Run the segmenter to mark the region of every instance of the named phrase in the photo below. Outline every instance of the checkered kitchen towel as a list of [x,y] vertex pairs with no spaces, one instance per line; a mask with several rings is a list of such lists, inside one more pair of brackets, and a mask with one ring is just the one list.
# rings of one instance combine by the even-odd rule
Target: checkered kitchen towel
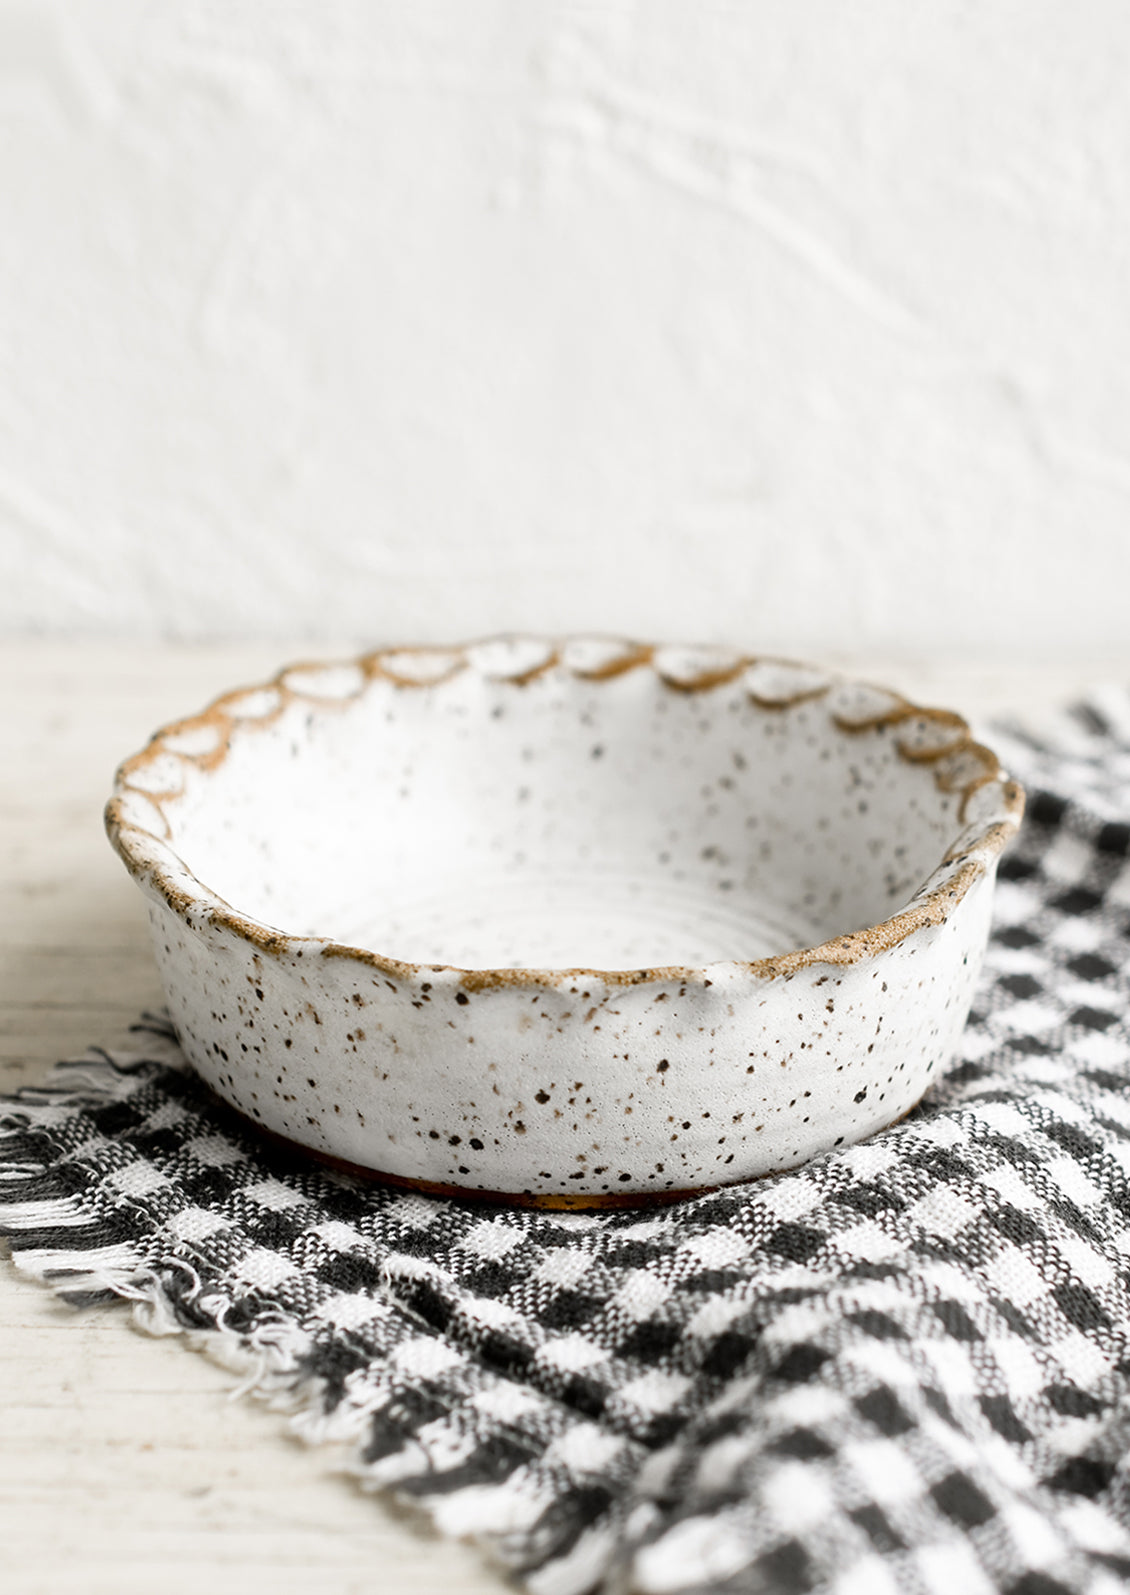
[[1111,691],[1035,733],[1016,728],[997,739],[1030,789],[1029,821],[1002,866],[997,928],[960,1063],[923,1106],[898,1127],[790,1173],[654,1212],[570,1216],[483,1208],[359,1185],[262,1146],[198,1086],[161,1021],[139,1023],[128,1046],[62,1065],[48,1086],[0,1103],[0,1221],[21,1266],[79,1304],[118,1295],[152,1328],[188,1330],[264,1392],[290,1396],[308,1438],[354,1437],[358,1472],[426,1508],[442,1532],[475,1535],[539,1595],[575,1595],[601,1586],[659,1595],[699,1591],[1053,1595],[1126,1589],[1130,1567],[1130,696]]

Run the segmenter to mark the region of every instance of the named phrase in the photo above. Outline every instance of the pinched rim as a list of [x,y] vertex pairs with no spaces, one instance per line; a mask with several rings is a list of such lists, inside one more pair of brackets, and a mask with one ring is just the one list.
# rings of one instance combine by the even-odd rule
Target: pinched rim
[[[263,953],[350,959],[402,981],[446,975],[468,991],[522,985],[561,986],[582,979],[615,987],[674,981],[708,986],[729,972],[764,979],[786,977],[811,964],[850,965],[882,953],[922,928],[943,924],[976,882],[989,871],[1018,827],[1024,810],[1024,790],[1004,773],[995,754],[973,738],[966,720],[951,711],[921,707],[892,691],[797,662],[718,649],[655,645],[608,638],[503,636],[451,647],[389,647],[342,662],[302,662],[286,666],[264,684],[223,693],[198,715],[170,723],[156,731],[145,748],[119,766],[104,821],[112,844],[139,886],[162,900],[193,928],[211,926],[229,931]],[[406,691],[436,689],[469,669],[519,690],[555,668],[587,683],[611,680],[633,670],[650,669],[670,691],[705,694],[745,676],[749,699],[767,713],[781,712],[802,702],[829,700],[829,723],[846,736],[891,729],[897,754],[907,762],[931,765],[938,789],[958,796],[961,829],[934,872],[900,911],[873,926],[835,936],[815,946],[751,961],[723,960],[700,966],[660,966],[630,969],[465,969],[454,965],[407,962],[329,939],[287,933],[240,913],[201,882],[175,853],[164,805],[182,795],[184,766],[211,772],[223,763],[235,734],[273,723],[297,700],[329,713],[352,702],[378,681]]]

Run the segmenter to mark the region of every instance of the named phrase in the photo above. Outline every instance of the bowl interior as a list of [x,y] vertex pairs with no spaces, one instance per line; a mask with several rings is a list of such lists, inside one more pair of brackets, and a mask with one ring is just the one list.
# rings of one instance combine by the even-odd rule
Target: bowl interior
[[880,921],[897,911],[936,868],[961,829],[959,792],[945,789],[932,762],[907,754],[907,725],[865,715],[846,730],[842,697],[823,689],[769,707],[744,675],[683,691],[654,669],[631,669],[595,681],[556,666],[519,681],[464,668],[433,685],[410,685],[343,666],[334,690],[308,691],[238,719],[218,756],[180,762],[179,790],[161,797],[173,848],[199,880],[241,913],[285,932],[326,937],[406,961],[467,967],[626,968],[750,960],[811,945]]

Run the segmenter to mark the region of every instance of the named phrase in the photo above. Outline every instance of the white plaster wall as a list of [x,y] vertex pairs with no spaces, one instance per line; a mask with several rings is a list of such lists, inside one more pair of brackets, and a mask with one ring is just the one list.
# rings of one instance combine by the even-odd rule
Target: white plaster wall
[[805,652],[1078,660],[1125,647],[1130,563],[1130,8],[1116,0],[761,3],[425,0],[0,0],[0,630],[191,637],[446,638],[508,627],[625,629]]

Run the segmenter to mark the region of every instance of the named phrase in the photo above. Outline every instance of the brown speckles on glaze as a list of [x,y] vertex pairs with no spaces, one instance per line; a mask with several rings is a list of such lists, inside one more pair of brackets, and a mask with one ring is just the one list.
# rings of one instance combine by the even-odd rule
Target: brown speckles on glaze
[[[164,883],[160,871],[141,868],[128,839],[141,828],[122,819],[121,794],[133,790],[131,776],[167,753],[167,737],[214,725],[220,741],[209,755],[176,755],[206,771],[216,769],[228,752],[233,729],[273,724],[288,701],[304,696],[290,684],[302,673],[358,667],[365,681],[381,679],[417,692],[442,686],[472,666],[475,650],[506,641],[491,639],[450,649],[402,646],[377,651],[347,662],[287,666],[261,688],[246,688],[224,694],[199,716],[181,719],[155,733],[146,749],[120,766],[105,819],[111,841],[136,879],[146,875],[174,908],[183,913],[191,902],[216,923],[271,951],[303,941],[312,941],[321,957],[345,957],[411,980],[420,974],[420,965],[362,947],[297,936],[258,924],[217,899],[202,901],[189,890]],[[966,721],[951,711],[924,709],[885,689],[870,689],[889,704],[878,712],[854,716],[832,713],[833,724],[851,736],[913,721],[925,721],[951,732],[956,740],[925,750],[896,743],[900,758],[934,765],[939,788],[960,795],[959,817],[964,818],[971,796],[988,784],[1000,782],[1006,818],[986,828],[977,851],[985,869],[1017,827],[1023,811],[1023,794],[1015,782],[1005,782],[994,753],[971,739]],[[623,643],[623,651],[599,667],[568,672],[578,679],[600,683],[649,666],[661,681],[680,694],[709,693],[760,663],[795,668],[787,661],[740,655],[725,664],[677,677],[663,667],[663,652],[652,645]],[[650,969],[598,970],[588,967],[461,970],[464,985],[470,990],[532,985],[541,987],[592,975],[615,984],[701,978],[701,971],[680,964]],[[766,979],[796,969],[798,959],[841,963],[867,956],[868,945],[856,937],[838,937],[798,954],[748,961],[749,972]],[[873,946],[891,946],[892,939],[938,921],[955,899],[946,891],[927,911],[898,914],[876,929],[885,933]],[[561,665],[563,646],[546,644],[543,657],[509,677],[492,672],[492,678],[522,687]],[[449,657],[450,663],[439,675],[415,677],[387,668],[388,658]],[[825,698],[835,683],[771,699],[749,691],[750,700],[769,712]],[[254,692],[276,692],[279,705],[265,716],[235,719],[230,708]],[[160,804],[181,795],[175,790],[154,793],[140,789],[162,816],[165,842],[171,834]],[[959,754],[973,764],[963,781],[950,767]],[[322,709],[352,698],[318,696],[308,699]]]
[[444,1183],[395,1174],[352,1162],[273,1131],[236,1108],[237,1113],[255,1134],[290,1152],[297,1149],[337,1172],[432,1197],[457,1199],[527,1209],[563,1212],[659,1207],[710,1194],[719,1187],[710,1186],[642,1192],[551,1193],[488,1190],[469,1185]]
[[[956,714],[920,709],[878,688],[850,692],[802,667],[705,650],[697,655],[627,643],[589,649],[528,639],[508,673],[506,644],[494,640],[460,649],[387,649],[344,664],[292,666],[264,686],[226,695],[201,716],[174,723],[122,767],[106,819],[113,842],[150,897],[157,958],[186,1051],[213,1086],[255,1121],[320,1153],[389,1172],[396,1183],[489,1196],[504,1187],[516,1145],[524,1161],[504,1199],[575,1206],[662,1200],[853,1140],[895,1117],[943,1061],[965,1011],[975,969],[954,962],[955,947],[975,948],[986,925],[992,866],[1019,821],[1023,797]],[[883,885],[895,909],[865,926],[764,957],[610,968],[476,966],[395,958],[343,940],[285,931],[239,892],[205,887],[174,849],[184,797],[255,749],[257,733],[306,746],[369,699],[391,714],[420,701],[506,708],[501,728],[521,719],[519,705],[577,706],[587,767],[605,772],[623,758],[615,722],[601,721],[603,693],[654,712],[654,735],[675,722],[694,737],[719,734],[724,761],[705,771],[697,800],[706,823],[746,801],[764,749],[831,746],[852,777],[834,826],[867,812],[876,788],[900,763],[915,774],[906,794],[936,792],[934,825],[949,827],[927,884],[892,851]],[[715,839],[695,852],[720,906],[739,872]],[[401,1164],[395,1129],[433,1149],[426,1177]],[[581,1059],[593,1069],[569,1101],[552,1087]],[[537,771],[540,748],[527,716],[521,783]],[[669,840],[656,837],[666,882],[678,880]],[[751,859],[764,849],[765,824],[747,845]],[[907,1068],[918,1053],[930,1064],[925,1075]],[[709,1136],[711,1108],[727,1133]],[[710,1110],[698,1105],[708,1077]],[[755,740],[727,747],[727,734]],[[211,1017],[199,1012],[206,987]]]

